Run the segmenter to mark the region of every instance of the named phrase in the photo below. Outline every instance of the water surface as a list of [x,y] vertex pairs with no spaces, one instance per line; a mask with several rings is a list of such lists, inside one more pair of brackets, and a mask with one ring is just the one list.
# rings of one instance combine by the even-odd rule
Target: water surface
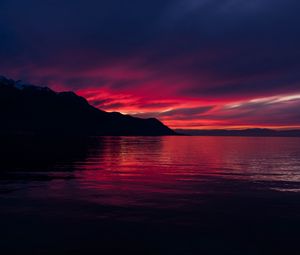
[[281,252],[288,254],[298,254],[297,245],[299,241],[300,219],[300,138],[200,137],[179,137],[102,137],[70,139],[23,138],[3,141],[1,147],[0,197],[1,219],[5,233],[2,232],[0,244],[6,254],[77,254],[257,254],[277,254]]

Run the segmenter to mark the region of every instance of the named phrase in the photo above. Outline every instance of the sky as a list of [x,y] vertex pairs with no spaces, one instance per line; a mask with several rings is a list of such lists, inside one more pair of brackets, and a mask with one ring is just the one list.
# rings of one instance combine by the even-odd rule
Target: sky
[[279,128],[300,128],[300,35],[299,31],[300,19],[300,1],[295,0],[110,0],[0,0],[0,74],[7,77],[49,87],[58,91],[71,90],[82,96],[86,97],[91,104],[105,111],[117,111],[139,117],[156,117],[172,128],[187,129],[240,128],[258,127]]

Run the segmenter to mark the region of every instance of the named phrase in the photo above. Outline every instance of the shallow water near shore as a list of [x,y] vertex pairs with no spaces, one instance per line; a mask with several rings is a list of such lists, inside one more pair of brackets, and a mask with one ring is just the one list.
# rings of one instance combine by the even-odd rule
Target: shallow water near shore
[[3,254],[181,254],[298,254],[300,223],[300,138],[202,137],[98,137],[74,139],[46,138],[4,138],[0,146],[1,159],[0,168],[0,217],[1,226],[0,243]]

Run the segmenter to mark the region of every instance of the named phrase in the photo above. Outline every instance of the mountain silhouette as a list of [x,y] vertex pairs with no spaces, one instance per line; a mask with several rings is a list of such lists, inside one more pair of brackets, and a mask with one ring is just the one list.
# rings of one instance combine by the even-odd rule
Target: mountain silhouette
[[198,136],[236,136],[257,137],[300,137],[300,130],[277,130],[262,128],[251,128],[253,129],[233,130],[225,130],[221,129],[215,130],[186,130],[182,129],[174,130],[177,132],[181,134],[187,135]]
[[151,136],[168,135],[175,135],[176,133],[158,120],[154,118],[144,119],[134,117],[116,112],[109,113],[98,109],[90,105],[85,98],[79,96],[72,92],[56,92],[46,87],[41,87],[23,83],[20,81],[16,81],[0,76],[0,118],[1,122],[0,129],[0,133],[5,134],[50,134],[73,135],[118,135],[147,135]]

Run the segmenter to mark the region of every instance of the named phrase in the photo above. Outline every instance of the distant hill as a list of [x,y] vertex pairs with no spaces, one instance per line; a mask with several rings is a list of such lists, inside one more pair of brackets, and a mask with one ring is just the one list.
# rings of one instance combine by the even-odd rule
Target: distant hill
[[56,92],[46,87],[41,87],[23,83],[19,81],[16,81],[0,76],[0,134],[46,134],[77,135],[110,135],[114,136],[125,135],[147,135],[151,136],[170,135],[177,134],[158,120],[154,118],[146,119],[137,118],[116,112],[110,113],[100,110],[92,106],[82,97],[78,96],[72,92]]
[[267,129],[253,128],[255,129],[234,130],[186,130],[180,129],[174,130],[180,134],[186,135],[199,136],[239,136],[260,137],[300,137],[300,130],[277,130]]

